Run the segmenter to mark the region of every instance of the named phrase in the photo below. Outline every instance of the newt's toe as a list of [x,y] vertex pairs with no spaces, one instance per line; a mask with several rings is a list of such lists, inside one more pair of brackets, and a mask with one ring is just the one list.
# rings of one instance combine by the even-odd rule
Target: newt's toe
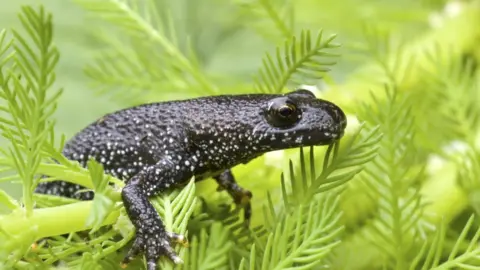
[[170,237],[171,241],[173,241],[180,244],[185,247],[188,247],[189,245],[188,240],[184,235],[178,234],[171,232],[167,232],[168,237]]
[[240,202],[243,205],[248,205],[250,202],[252,197],[252,193],[250,191],[246,190],[245,190],[242,192],[242,196]]

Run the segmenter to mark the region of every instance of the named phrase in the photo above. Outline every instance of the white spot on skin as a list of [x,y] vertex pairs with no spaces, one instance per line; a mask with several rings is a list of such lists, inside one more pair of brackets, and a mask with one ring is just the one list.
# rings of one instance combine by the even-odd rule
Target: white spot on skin
[[300,136],[296,138],[295,143],[301,143],[303,140],[303,136]]

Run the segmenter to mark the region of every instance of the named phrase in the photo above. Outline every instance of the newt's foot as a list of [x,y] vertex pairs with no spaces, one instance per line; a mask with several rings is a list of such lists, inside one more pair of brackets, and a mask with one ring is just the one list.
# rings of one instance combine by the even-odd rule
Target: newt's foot
[[182,264],[183,260],[176,254],[171,245],[172,242],[180,243],[185,246],[189,244],[184,236],[179,234],[168,232],[160,232],[154,235],[150,235],[142,234],[137,232],[137,234],[134,242],[121,264],[122,268],[125,268],[128,263],[141,253],[145,253],[147,264],[147,270],[157,270],[158,266],[157,262],[162,255],[166,256],[175,264]]
[[244,226],[248,228],[250,224],[250,221],[252,213],[250,201],[248,204],[244,205]]
[[245,225],[249,226],[250,221],[252,213],[251,208],[251,203],[252,193],[248,190],[241,187],[237,184],[231,170],[226,170],[218,175],[214,177],[218,184],[217,191],[226,190],[233,199],[235,204],[240,207],[244,208],[244,221]]
[[251,202],[252,194],[249,190],[241,189],[233,194],[235,204],[243,208],[244,212],[244,224],[248,227],[249,225],[252,213],[251,206]]

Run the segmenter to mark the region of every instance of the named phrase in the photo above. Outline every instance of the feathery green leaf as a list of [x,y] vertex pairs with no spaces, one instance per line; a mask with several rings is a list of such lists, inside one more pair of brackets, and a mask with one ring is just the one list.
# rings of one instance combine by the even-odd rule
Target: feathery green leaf
[[20,207],[17,201],[9,195],[4,190],[0,190],[0,204],[4,205],[5,206],[9,209],[12,210],[16,210]]
[[[420,252],[412,263],[409,269],[419,269],[420,261],[425,257],[424,262],[420,269],[433,269],[437,270],[444,269],[478,269],[480,261],[480,247],[478,243],[480,236],[480,227],[474,229],[474,222],[475,216],[471,215],[458,237],[452,249],[449,253],[447,258],[442,258],[442,253],[445,249],[445,244],[444,246],[446,235],[445,222],[442,222],[439,227],[433,238],[430,242],[425,242]],[[466,239],[467,235],[473,229],[473,235],[469,239],[471,240]],[[467,246],[460,251],[460,247],[464,242]]]
[[293,18],[295,11],[291,1],[275,1],[267,0],[251,1],[237,0],[233,2],[239,9],[241,14],[245,16],[248,23],[250,25],[263,36],[268,36],[272,35],[271,27],[265,27],[265,21],[272,25],[278,32],[276,36],[280,36],[284,38],[290,38],[293,34],[294,31]]
[[469,200],[471,205],[475,211],[477,215],[480,215],[480,201],[479,197],[480,191],[480,151],[470,148],[466,152],[461,155],[459,168],[458,175],[458,182],[462,188],[468,195]]
[[[338,210],[339,197],[334,193],[323,194],[307,205],[301,205],[293,212],[286,215],[276,223],[269,234],[262,260],[260,269],[310,269],[321,264],[323,259],[329,254],[332,249],[340,243],[339,237],[343,229],[339,222],[341,214]],[[251,255],[249,264],[251,269],[254,261]]]
[[[177,38],[171,21],[165,5],[152,0],[142,1],[120,0],[110,0],[101,2],[88,0],[76,0],[79,5],[101,19],[120,29],[125,37],[119,40],[110,31],[102,38],[108,47],[108,51],[103,52],[97,59],[94,65],[87,68],[85,73],[95,81],[96,85],[102,87],[102,92],[109,91],[114,91],[120,94],[125,94],[125,90],[145,92],[173,89],[197,89],[207,93],[214,94],[218,92],[215,85],[210,81],[204,71],[197,64],[197,60],[191,49],[188,54],[182,52],[176,43]],[[125,96],[122,100],[131,102],[130,98],[138,96],[138,93]],[[136,99],[135,101],[145,101]]]
[[255,79],[256,91],[264,93],[281,93],[288,84],[313,84],[329,71],[328,67],[336,64],[334,59],[337,55],[329,51],[340,46],[333,42],[335,35],[324,39],[322,30],[316,36],[312,41],[311,33],[308,29],[301,32],[300,37],[294,36],[285,42],[283,50],[278,46],[274,57],[267,53],[263,60],[263,65]]
[[91,177],[94,187],[95,197],[94,195],[92,210],[90,215],[86,221],[87,226],[92,226],[91,233],[97,231],[100,227],[105,219],[109,214],[113,210],[115,201],[111,198],[110,198],[107,186],[108,182],[108,178],[104,173],[103,165],[97,162],[93,159],[90,159],[87,164],[87,167],[90,173]]
[[184,256],[185,260],[184,266],[178,267],[181,269],[190,270],[199,269],[197,270],[210,269],[227,269],[228,256],[233,245],[233,242],[229,238],[228,231],[220,223],[216,222],[210,226],[209,234],[204,227],[198,236],[193,236],[190,247],[186,251]]
[[[32,196],[33,189],[37,182],[36,173],[42,159],[42,149],[43,143],[48,141],[52,138],[54,122],[50,119],[56,108],[56,102],[62,90],[50,90],[55,78],[54,69],[59,57],[58,51],[52,43],[52,19],[50,14],[46,14],[42,6],[37,13],[32,7],[23,7],[19,18],[26,34],[13,30],[14,40],[12,44],[15,54],[10,58],[12,67],[6,75],[2,70],[1,98],[7,103],[1,106],[1,111],[5,112],[6,116],[0,119],[0,128],[3,135],[10,140],[12,147],[9,152],[4,152],[13,162],[15,168],[23,182],[23,199],[26,209],[27,215],[31,214],[33,206]],[[0,38],[3,42],[4,34]]]
[[[193,178],[184,189],[175,191],[169,194],[162,195],[152,200],[154,206],[160,215],[167,231],[187,236],[187,224],[194,209],[197,199],[195,196],[195,183]],[[161,260],[159,265],[163,269],[174,269],[174,265],[171,261]],[[178,245],[174,248],[180,255],[185,251],[185,247]]]
[[366,232],[369,239],[392,259],[396,269],[404,269],[408,260],[408,253],[411,248],[420,241],[419,234],[422,230],[422,210],[424,205],[421,201],[419,190],[411,188],[411,184],[418,180],[418,172],[413,171],[410,164],[418,158],[413,142],[414,132],[414,122],[408,106],[408,96],[402,96],[394,89],[387,88],[387,99],[383,104],[377,103],[379,111],[376,119],[369,117],[368,108],[365,104],[361,115],[372,125],[379,125],[384,136],[381,141],[377,157],[374,162],[367,166],[363,175],[363,181],[366,185],[368,193],[372,199],[376,201],[378,210],[377,214],[378,218],[372,222],[372,230]]
[[319,166],[315,159],[314,148],[310,146],[309,157],[309,164],[305,162],[306,158],[303,149],[300,149],[299,154],[301,177],[295,176],[295,169],[291,160],[288,174],[292,193],[287,195],[287,188],[284,174],[282,173],[281,178],[284,203],[288,209],[295,209],[298,205],[308,203],[316,194],[327,192],[340,186],[348,182],[356,175],[362,171],[363,165],[375,158],[378,147],[376,145],[380,140],[383,137],[378,128],[374,128],[366,129],[363,125],[350,136],[341,140],[341,145],[344,147],[339,148],[339,142],[329,146],[326,152],[323,164],[323,169],[318,176],[315,172]]

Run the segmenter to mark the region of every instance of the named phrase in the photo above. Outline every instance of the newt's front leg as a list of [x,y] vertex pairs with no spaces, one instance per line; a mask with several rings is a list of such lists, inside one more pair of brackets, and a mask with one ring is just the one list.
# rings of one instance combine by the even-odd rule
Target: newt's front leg
[[163,192],[172,187],[189,179],[192,175],[190,170],[177,169],[171,160],[162,159],[155,165],[151,166],[132,177],[122,191],[122,199],[127,213],[129,217],[136,229],[136,237],[132,246],[122,263],[127,264],[136,256],[141,253],[145,254],[148,270],[156,270],[159,258],[164,255],[171,259],[176,264],[183,262],[174,251],[171,244],[172,241],[186,243],[185,237],[181,235],[166,231],[165,227],[154,207],[149,201],[148,198],[156,194]]

